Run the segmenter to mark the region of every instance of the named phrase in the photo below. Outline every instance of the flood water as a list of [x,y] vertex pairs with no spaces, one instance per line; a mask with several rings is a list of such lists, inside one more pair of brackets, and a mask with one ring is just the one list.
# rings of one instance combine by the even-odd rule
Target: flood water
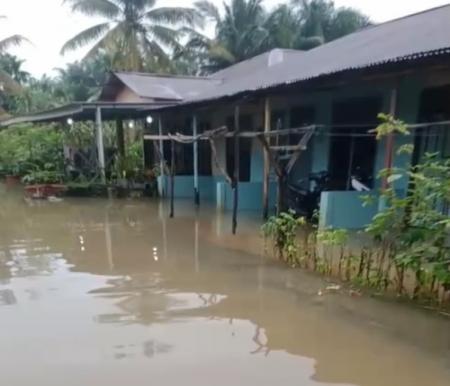
[[135,386],[154,385],[231,386],[357,385],[366,386],[450,386],[450,319],[408,306],[366,297],[352,297],[348,293],[317,295],[328,284],[317,276],[297,270],[292,270],[264,255],[257,218],[240,221],[238,236],[230,236],[229,219],[203,206],[197,214],[190,203],[177,203],[175,219],[169,219],[164,204],[148,201],[114,201],[94,199],[66,200],[62,202],[25,203],[19,194],[2,192],[0,196],[0,381],[2,386]]

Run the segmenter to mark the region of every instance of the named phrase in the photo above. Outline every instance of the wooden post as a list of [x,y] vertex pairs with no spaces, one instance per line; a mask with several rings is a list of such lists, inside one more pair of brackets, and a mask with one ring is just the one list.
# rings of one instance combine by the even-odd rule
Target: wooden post
[[285,198],[285,193],[286,177],[284,172],[283,170],[282,174],[277,176],[277,216],[279,216],[285,209],[285,204],[284,206]]
[[103,139],[103,132],[102,121],[101,108],[97,106],[96,111],[96,138],[98,157],[98,165],[100,170],[101,182],[106,184],[105,163],[105,159]]
[[125,155],[125,147],[124,130],[123,121],[121,118],[117,118],[119,119],[116,119],[116,132],[117,144],[119,155],[123,158]]
[[239,143],[239,136],[240,126],[239,117],[240,113],[239,110],[239,106],[236,106],[234,113],[234,165],[233,188],[233,203],[232,226],[232,233],[236,235],[237,225],[237,220],[238,200],[239,194],[238,196],[239,176],[240,172],[239,168],[240,164]]
[[[390,133],[386,138],[385,155],[385,169],[391,170],[393,165],[394,149],[394,133]],[[395,117],[397,113],[398,89],[397,87],[394,87],[391,92],[389,114]],[[387,180],[390,173],[383,179],[383,183],[382,186],[385,190],[389,185]]]
[[197,136],[198,131],[197,122],[197,118],[195,114],[192,119],[192,125],[194,141],[193,144],[193,157],[194,179],[194,200],[196,205],[199,206],[200,204],[199,185],[198,162],[198,140],[194,138]]
[[354,160],[355,146],[355,139],[353,135],[352,135],[351,139],[350,152],[350,161],[348,166],[347,177],[346,189],[347,191],[350,190],[352,178],[352,173],[354,164]]
[[174,218],[174,198],[175,178],[175,142],[172,138],[171,143],[171,165],[170,186],[171,186],[170,193],[170,218]]
[[[164,151],[163,140],[159,138],[160,168],[160,180],[159,193],[160,197],[164,197],[165,195],[165,191],[164,187],[165,183],[165,168],[164,161],[165,163]],[[158,133],[160,137],[163,135],[163,128],[162,119],[163,118],[159,117],[158,122]]]
[[[270,163],[270,159],[268,151],[266,148],[263,148],[264,159],[263,182],[263,220],[267,220],[269,215],[269,185]],[[266,96],[264,103],[264,132],[266,133],[270,132],[271,126],[271,114],[270,99]]]

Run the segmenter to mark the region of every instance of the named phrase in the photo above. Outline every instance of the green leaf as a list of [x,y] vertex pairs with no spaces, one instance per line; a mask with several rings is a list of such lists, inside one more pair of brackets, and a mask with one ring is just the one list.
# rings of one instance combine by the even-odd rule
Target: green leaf
[[387,182],[390,184],[396,181],[401,179],[402,178],[404,177],[400,174],[394,174],[389,176],[388,175]]

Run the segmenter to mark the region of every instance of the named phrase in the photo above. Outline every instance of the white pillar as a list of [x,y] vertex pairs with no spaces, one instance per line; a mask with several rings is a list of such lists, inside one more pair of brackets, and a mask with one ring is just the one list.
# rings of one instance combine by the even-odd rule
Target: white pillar
[[[199,185],[198,164],[198,142],[196,139],[193,143],[193,157],[194,179],[194,197],[196,205],[199,205],[200,201],[199,196]],[[196,137],[198,133],[197,120],[197,118],[195,114],[193,117],[192,124],[193,136]]]
[[100,171],[102,184],[106,182],[105,167],[104,145],[103,140],[103,132],[102,121],[101,108],[97,106],[96,111],[96,139],[98,155],[98,164]]

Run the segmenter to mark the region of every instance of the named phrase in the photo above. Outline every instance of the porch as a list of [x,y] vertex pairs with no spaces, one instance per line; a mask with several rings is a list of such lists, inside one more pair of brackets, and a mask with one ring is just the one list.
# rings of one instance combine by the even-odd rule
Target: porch
[[[391,82],[391,78],[375,82],[358,82],[351,87],[322,91],[280,93],[225,103],[199,106],[189,111],[179,109],[173,112],[153,110],[154,123],[145,136],[145,141],[154,142],[167,165],[171,165],[171,147],[169,139],[177,133],[193,137],[218,127],[227,127],[231,135],[216,140],[216,157],[212,157],[211,150],[205,141],[175,144],[176,166],[174,178],[174,197],[205,200],[224,210],[233,210],[233,187],[226,180],[222,172],[233,175],[235,158],[232,134],[236,122],[235,107],[239,106],[239,125],[241,131],[256,133],[254,138],[240,138],[239,143],[239,211],[260,211],[264,217],[267,202],[268,213],[275,213],[277,201],[277,176],[272,163],[269,169],[267,184],[265,169],[269,158],[257,135],[278,130],[290,130],[313,126],[317,129],[295,162],[289,174],[289,180],[308,190],[311,186],[308,176],[312,173],[327,171],[330,177],[330,186],[321,196],[319,208],[321,226],[327,228],[361,229],[370,222],[382,203],[365,208],[360,197],[366,193],[356,191],[352,186],[352,177],[368,188],[368,192],[378,202],[377,191],[382,187],[382,180],[377,178],[379,171],[386,167],[402,167],[417,161],[417,155],[397,155],[396,151],[404,144],[418,145],[421,153],[442,149],[443,156],[448,156],[450,149],[447,127],[441,122],[450,119],[450,112],[444,102],[450,94],[446,78],[423,74]],[[372,131],[378,124],[377,115],[381,112],[389,113],[410,124],[411,136],[395,136],[392,141],[386,140],[377,141]],[[299,131],[284,135],[270,135],[270,147],[278,149],[277,155],[281,164],[285,164],[296,147],[303,133]],[[170,190],[170,179],[167,175],[160,178],[160,192],[167,197]],[[398,189],[406,192],[408,181],[398,182]],[[145,146],[152,149],[152,157],[156,161],[155,146]],[[159,141],[160,136],[166,136],[167,141]],[[194,170],[197,161],[197,178]]]

